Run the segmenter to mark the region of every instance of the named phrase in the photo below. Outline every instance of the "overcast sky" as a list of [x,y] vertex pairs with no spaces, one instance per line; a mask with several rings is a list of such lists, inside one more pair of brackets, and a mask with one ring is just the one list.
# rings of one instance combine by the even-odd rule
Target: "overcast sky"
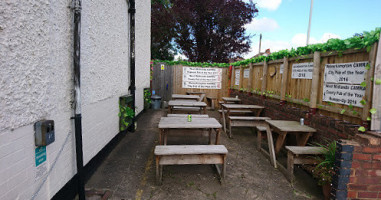
[[[252,0],[256,3],[259,10],[258,16],[254,19],[252,23],[246,26],[247,30],[247,34],[256,35],[251,38],[252,42],[251,48],[251,52],[244,56],[244,58],[249,58],[258,53],[259,33],[263,34],[261,52],[270,47],[272,53],[284,49],[289,49],[292,47],[305,46],[308,24],[311,0]],[[356,33],[360,33],[373,30],[377,27],[381,27],[381,0],[314,0],[312,15],[310,43],[318,43],[325,42],[331,38],[339,38],[344,39],[352,36]]]

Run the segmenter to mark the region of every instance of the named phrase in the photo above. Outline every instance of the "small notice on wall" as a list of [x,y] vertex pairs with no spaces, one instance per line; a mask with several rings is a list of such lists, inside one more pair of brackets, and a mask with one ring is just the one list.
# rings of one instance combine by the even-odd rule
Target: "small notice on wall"
[[249,78],[250,70],[251,69],[244,69],[244,78]]
[[235,72],[235,85],[239,85],[240,81],[240,69],[236,69]]
[[290,76],[294,79],[312,79],[313,69],[313,63],[311,62],[309,63],[296,63],[292,65],[292,76]]
[[327,83],[324,85],[323,92],[323,101],[337,103],[347,105],[351,105],[359,107],[363,107],[363,106],[360,102],[365,94],[365,89],[366,88],[359,85],[337,84],[333,84]]
[[284,70],[284,64],[281,64],[280,67],[280,74],[283,74]]
[[331,64],[325,64],[324,81],[327,83],[337,83],[356,84],[361,84],[365,79],[366,69],[366,65],[369,63],[366,61],[362,62],[343,63]]
[[189,88],[210,89],[221,89],[222,71],[222,69],[218,68],[212,68],[190,67],[183,67],[183,88]]

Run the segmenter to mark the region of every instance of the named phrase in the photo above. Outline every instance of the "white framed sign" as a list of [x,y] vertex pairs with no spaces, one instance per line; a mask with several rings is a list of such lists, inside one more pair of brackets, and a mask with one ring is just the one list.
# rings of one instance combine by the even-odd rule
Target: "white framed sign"
[[222,68],[211,68],[191,67],[183,67],[183,79],[182,84],[183,88],[190,88],[209,89],[221,89],[222,72]]
[[363,107],[363,106],[360,102],[365,94],[365,87],[358,85],[339,84],[335,84],[325,83],[323,89],[323,101],[328,102],[339,103],[337,104],[351,105],[359,107]]
[[250,70],[251,69],[244,69],[244,78],[249,78]]
[[236,69],[235,72],[235,85],[239,85],[240,81],[240,69]]
[[281,64],[280,67],[280,74],[283,74],[284,70],[284,64]]
[[313,62],[308,62],[310,63],[296,63],[292,65],[292,76],[290,76],[294,79],[312,79],[313,69]]
[[324,78],[324,82],[327,83],[336,83],[357,84],[361,84],[365,79],[366,71],[366,65],[368,64],[367,60],[362,62],[341,63],[333,64],[327,64],[325,65]]

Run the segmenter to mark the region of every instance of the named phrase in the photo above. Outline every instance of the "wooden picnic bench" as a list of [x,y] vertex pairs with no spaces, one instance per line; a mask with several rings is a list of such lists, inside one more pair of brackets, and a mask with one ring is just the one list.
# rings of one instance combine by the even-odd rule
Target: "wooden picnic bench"
[[[192,118],[207,118],[210,116],[207,114],[192,114]],[[167,117],[186,117],[190,114],[168,114]]]
[[172,100],[168,102],[168,113],[171,114],[173,110],[174,111],[176,110],[186,112],[202,112],[206,113],[206,103],[202,102],[194,101],[186,101],[176,100]]
[[216,134],[214,144],[219,144],[219,139],[222,126],[215,118],[203,117],[194,117],[194,119],[192,114],[192,121],[188,122],[187,117],[162,117],[159,122],[158,127],[160,129],[159,138],[159,144],[167,145],[167,136],[170,130],[175,130],[176,134],[185,136],[191,134],[196,134],[198,133],[193,131],[187,132],[182,130],[208,130],[209,140],[209,144],[212,144],[212,135],[213,129]]
[[[162,184],[163,165],[176,165],[199,164],[215,164],[218,173],[221,179],[225,178],[226,170],[226,158],[228,151],[224,145],[170,145],[162,146],[164,145],[159,145],[155,147],[154,154],[156,158],[156,179],[158,184]],[[219,169],[218,165],[222,165],[222,169]]]
[[306,146],[288,146],[284,147],[288,150],[287,163],[287,172],[286,177],[291,183],[294,179],[294,175],[293,173],[294,169],[294,165],[299,164],[317,164],[317,160],[312,157],[314,155],[319,155],[323,153],[324,152],[324,148],[320,147]]
[[176,94],[172,94],[172,100],[189,100],[198,101],[200,97],[201,96],[195,95],[188,95]]

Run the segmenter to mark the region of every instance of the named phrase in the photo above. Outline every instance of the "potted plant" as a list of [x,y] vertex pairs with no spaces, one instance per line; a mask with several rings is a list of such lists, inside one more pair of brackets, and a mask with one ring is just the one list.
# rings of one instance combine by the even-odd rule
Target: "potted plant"
[[150,108],[151,102],[151,95],[150,88],[145,88],[144,91],[144,110],[148,110]]
[[335,156],[336,150],[336,141],[332,141],[327,144],[328,145],[316,144],[316,145],[322,148],[323,148],[322,155],[324,156],[320,157],[316,157],[319,164],[315,167],[313,171],[313,175],[318,181],[318,185],[322,186],[323,192],[325,199],[329,199],[330,198],[330,194],[332,178],[335,172],[334,171]]

